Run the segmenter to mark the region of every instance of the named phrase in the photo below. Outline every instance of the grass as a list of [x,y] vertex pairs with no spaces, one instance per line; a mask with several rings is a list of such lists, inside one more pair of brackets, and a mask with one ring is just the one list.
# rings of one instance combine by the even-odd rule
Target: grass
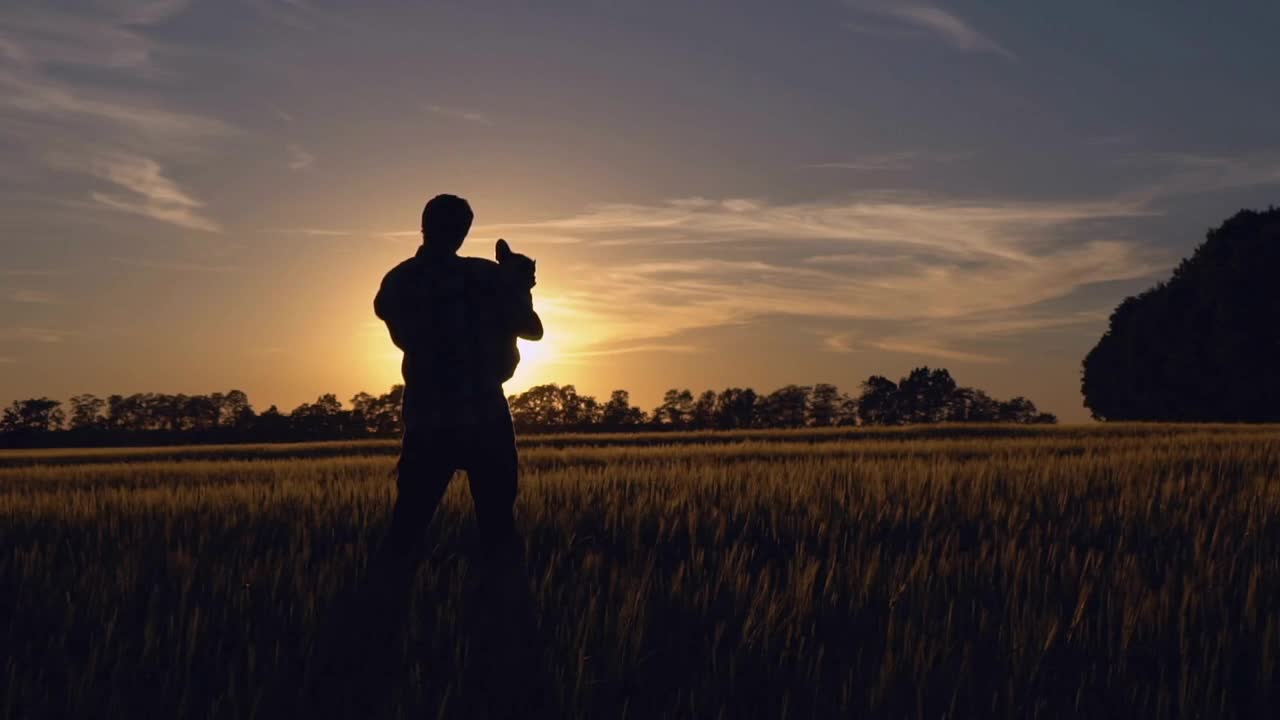
[[930,428],[608,436],[544,436],[523,443],[520,521],[530,549],[521,570],[486,570],[473,560],[474,524],[464,483],[455,483],[427,534],[432,551],[410,588],[392,592],[369,576],[367,560],[389,520],[394,443],[361,443],[0,453],[0,717],[260,717],[325,715],[764,718],[889,717],[1264,717],[1280,711],[1280,427],[1125,425],[1051,428]]

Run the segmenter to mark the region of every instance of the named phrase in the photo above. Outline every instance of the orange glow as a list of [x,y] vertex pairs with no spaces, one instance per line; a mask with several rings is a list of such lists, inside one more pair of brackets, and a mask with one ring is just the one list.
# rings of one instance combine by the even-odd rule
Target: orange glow
[[545,337],[541,342],[518,341],[521,359],[516,371],[512,378],[503,386],[508,393],[521,392],[535,385],[558,381],[553,366],[557,364],[557,343]]

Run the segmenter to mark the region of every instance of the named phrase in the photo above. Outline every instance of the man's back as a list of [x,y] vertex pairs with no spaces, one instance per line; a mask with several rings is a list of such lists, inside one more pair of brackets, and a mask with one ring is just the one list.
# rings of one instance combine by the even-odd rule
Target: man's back
[[387,272],[375,301],[375,313],[386,322],[394,343],[404,351],[402,370],[406,386],[404,406],[405,424],[427,427],[469,426],[509,417],[493,350],[494,339],[507,331],[500,305],[500,277],[496,262],[453,255],[434,256],[423,251]]

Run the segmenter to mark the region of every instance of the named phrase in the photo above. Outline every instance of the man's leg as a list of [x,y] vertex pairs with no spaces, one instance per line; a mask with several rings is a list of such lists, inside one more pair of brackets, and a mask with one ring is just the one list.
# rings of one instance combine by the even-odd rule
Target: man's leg
[[407,559],[417,557],[420,552],[425,532],[447,488],[455,469],[454,454],[456,438],[447,437],[448,433],[435,431],[430,434],[410,432],[405,434],[400,458],[397,467],[397,497],[392,516],[391,526],[385,541],[385,553]]
[[515,528],[514,511],[518,482],[518,459],[513,428],[509,419],[478,427],[466,443],[468,461],[466,465],[471,493],[474,501],[481,538],[487,552],[518,560],[523,554],[523,547]]

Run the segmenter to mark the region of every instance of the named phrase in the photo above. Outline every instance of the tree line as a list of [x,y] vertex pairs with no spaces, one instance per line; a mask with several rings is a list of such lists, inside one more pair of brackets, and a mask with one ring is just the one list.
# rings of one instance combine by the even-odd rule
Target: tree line
[[[848,395],[832,384],[788,385],[763,395],[748,387],[695,393],[687,389],[669,389],[658,406],[649,412],[633,405],[627,390],[614,390],[605,402],[578,392],[573,385],[542,384],[508,398],[514,424],[520,433],[778,428],[968,422],[1054,423],[1056,418],[1022,396],[1000,402],[981,390],[959,386],[946,369],[919,367],[895,383],[884,376],[872,376],[862,383],[858,395]],[[395,385],[385,395],[356,394],[346,406],[332,393],[283,413],[275,405],[256,413],[245,393],[239,390],[201,395],[146,393],[100,397],[89,394],[74,395],[67,404],[45,397],[14,401],[0,415],[0,447],[239,442],[275,442],[394,437],[402,432],[401,409],[403,385]]]

